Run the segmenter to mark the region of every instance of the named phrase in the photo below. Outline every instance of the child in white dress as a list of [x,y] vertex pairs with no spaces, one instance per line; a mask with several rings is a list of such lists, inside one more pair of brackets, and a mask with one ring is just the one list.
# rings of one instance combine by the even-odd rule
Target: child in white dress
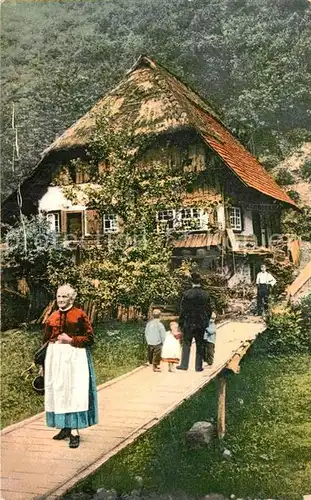
[[181,348],[180,345],[181,333],[178,326],[177,322],[172,321],[170,324],[170,331],[167,332],[165,340],[163,345],[162,352],[162,361],[167,362],[168,364],[168,371],[171,372],[173,371],[174,364],[178,364],[180,359],[180,352]]

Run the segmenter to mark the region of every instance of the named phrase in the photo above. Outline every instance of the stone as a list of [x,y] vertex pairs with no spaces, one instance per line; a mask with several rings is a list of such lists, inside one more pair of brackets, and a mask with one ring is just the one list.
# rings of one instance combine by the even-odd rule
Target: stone
[[[69,497],[68,496],[68,500],[91,500],[92,498],[92,494],[87,494],[84,492],[78,492],[74,493],[71,493]],[[3,500],[5,499],[0,499]]]
[[115,490],[106,490],[105,488],[102,488],[98,489],[96,494],[93,498],[92,500],[117,500],[118,496]]
[[140,491],[136,489],[132,491],[131,492],[131,493],[127,495],[128,494],[124,494],[121,496],[122,500],[142,500],[142,498],[141,491]]
[[224,449],[223,454],[222,454],[224,458],[229,459],[232,457],[232,452],[230,450],[226,449]]
[[186,439],[190,442],[197,445],[205,445],[209,444],[214,434],[214,425],[210,422],[203,421],[201,422],[196,422],[186,434]]
[[221,494],[215,493],[211,493],[207,495],[206,495],[201,499],[204,500],[226,500],[228,499]]
[[137,498],[141,497],[141,492],[138,490],[136,489],[132,491],[130,495],[132,497],[136,497],[134,498],[139,497]]

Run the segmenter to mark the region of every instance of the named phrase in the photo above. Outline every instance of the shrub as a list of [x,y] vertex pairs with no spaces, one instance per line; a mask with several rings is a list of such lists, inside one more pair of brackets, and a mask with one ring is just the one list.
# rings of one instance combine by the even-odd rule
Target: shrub
[[284,168],[280,168],[276,176],[276,180],[278,184],[283,185],[288,185],[293,184],[295,183],[295,179],[293,175],[292,175],[290,171]]
[[254,351],[260,354],[271,356],[289,355],[306,353],[311,351],[310,340],[310,331],[306,329],[300,308],[295,309],[283,306],[278,308],[272,309],[272,311],[267,319],[267,329],[258,339],[254,346]]
[[4,289],[1,294],[1,331],[3,331],[16,327],[24,321],[27,316],[29,305],[29,298],[21,295],[12,291]]
[[307,241],[311,241],[311,207],[307,206],[302,206],[304,207],[300,207],[301,212],[288,211],[284,214],[282,223],[283,231],[289,234],[293,234],[301,237],[301,239]]
[[303,179],[310,182],[311,180],[311,159],[307,159],[304,164],[301,168],[300,170],[301,176]]
[[272,290],[272,295],[275,297],[279,297],[283,294],[286,289],[288,285],[292,283],[294,279],[294,275],[295,267],[292,263],[287,260],[283,260],[276,258],[265,258],[264,263],[267,267],[269,272],[274,276],[277,282],[276,283]]
[[298,203],[300,200],[300,194],[295,190],[288,190],[287,193],[294,202]]
[[308,295],[301,299],[301,300],[295,308],[296,310],[300,311],[302,324],[302,327],[309,336],[309,346],[311,351],[311,293],[308,294]]

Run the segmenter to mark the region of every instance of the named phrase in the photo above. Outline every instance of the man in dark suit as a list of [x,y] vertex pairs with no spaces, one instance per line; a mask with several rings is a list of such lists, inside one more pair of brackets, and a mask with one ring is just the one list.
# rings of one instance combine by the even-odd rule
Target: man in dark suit
[[183,335],[182,357],[181,362],[177,369],[182,370],[188,370],[191,345],[194,337],[196,344],[196,354],[195,367],[196,371],[203,371],[204,341],[204,332],[206,327],[208,326],[212,311],[208,293],[201,288],[201,276],[196,272],[191,274],[192,288],[188,290],[184,293],[181,301],[179,321],[179,325]]

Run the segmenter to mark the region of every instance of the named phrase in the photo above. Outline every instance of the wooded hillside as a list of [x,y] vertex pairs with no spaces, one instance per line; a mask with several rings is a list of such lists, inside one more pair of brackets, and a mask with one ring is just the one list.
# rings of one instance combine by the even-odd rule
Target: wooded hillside
[[[59,135],[82,115],[104,94],[113,87],[141,53],[146,53],[166,66],[201,93],[220,113],[224,121],[255,154],[265,161],[266,166],[273,167],[301,142],[310,139],[311,120],[311,4],[306,0],[171,0],[115,0],[84,2],[11,2],[6,0],[2,6],[2,166],[3,194],[7,195],[16,185],[18,179],[29,173],[39,159],[42,151]],[[15,109],[20,158],[15,164],[15,174],[12,169],[13,134],[11,124],[13,102]]]

